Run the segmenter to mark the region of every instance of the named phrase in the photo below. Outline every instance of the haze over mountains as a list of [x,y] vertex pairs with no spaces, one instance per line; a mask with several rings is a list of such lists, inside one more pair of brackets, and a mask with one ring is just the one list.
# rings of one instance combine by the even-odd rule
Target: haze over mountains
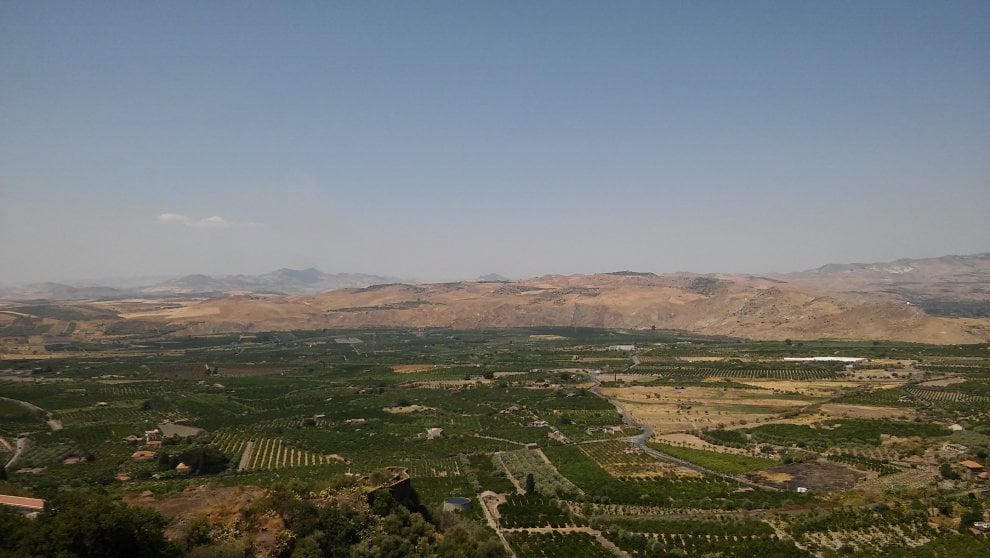
[[0,297],[12,300],[68,300],[107,299],[128,297],[185,295],[194,296],[219,295],[235,291],[244,291],[277,294],[299,294],[323,292],[341,288],[364,287],[378,284],[400,282],[396,278],[356,273],[344,273],[328,274],[313,268],[298,270],[283,268],[269,273],[258,275],[233,275],[216,277],[200,274],[194,274],[147,285],[126,288],[110,286],[79,286],[50,282],[0,288]]
[[260,276],[189,276],[129,292],[97,287],[77,288],[50,284],[22,289],[14,293],[36,299],[61,297],[62,302],[9,303],[0,309],[0,337],[16,335],[95,339],[136,332],[157,331],[174,335],[331,328],[396,327],[441,327],[464,328],[557,326],[670,329],[754,339],[858,338],[950,343],[983,342],[990,337],[990,253],[873,264],[828,265],[806,272],[766,276],[677,273],[664,275],[626,271],[591,275],[545,276],[511,282],[493,274],[476,281],[405,285],[392,278],[359,274],[326,274],[311,268],[299,271],[284,269]]

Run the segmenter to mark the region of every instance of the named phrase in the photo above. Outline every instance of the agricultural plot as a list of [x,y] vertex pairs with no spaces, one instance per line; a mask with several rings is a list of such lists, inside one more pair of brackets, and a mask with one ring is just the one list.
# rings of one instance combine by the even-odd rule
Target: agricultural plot
[[938,536],[937,529],[930,524],[927,510],[912,509],[884,510],[858,509],[860,510],[837,510],[817,512],[799,516],[789,521],[788,532],[798,541],[810,546],[835,549],[844,546],[850,546],[861,551],[879,551],[894,545],[904,544],[914,547],[922,545]]
[[572,516],[567,507],[563,502],[553,499],[531,495],[509,495],[505,503],[498,506],[500,516],[499,523],[502,528],[540,528],[545,527],[558,528],[579,526],[585,523],[581,518]]
[[663,365],[650,365],[647,370],[667,379],[683,380],[697,380],[726,378],[739,379],[761,379],[801,381],[835,379],[840,377],[839,371],[819,368],[799,368],[795,367],[779,368],[751,368],[743,366],[727,366],[723,367],[705,366]]
[[493,458],[493,463],[504,466],[515,479],[522,485],[529,474],[533,476],[535,489],[539,494],[550,497],[556,497],[580,494],[580,489],[563,476],[550,464],[544,461],[541,453],[527,449],[518,450],[498,453]]
[[[858,377],[837,367],[782,364],[781,356],[893,353],[894,348],[839,341],[805,342],[801,350],[779,342],[753,343],[648,331],[627,333],[577,328],[533,328],[501,331],[422,330],[325,331],[259,334],[257,342],[243,343],[235,336],[149,339],[134,358],[100,355],[44,362],[51,368],[26,382],[0,381],[0,394],[41,406],[41,413],[0,402],[0,432],[11,445],[17,432],[30,432],[32,446],[18,467],[45,467],[35,474],[10,474],[15,487],[44,496],[67,487],[98,484],[113,492],[178,492],[205,479],[176,475],[165,463],[132,461],[129,454],[143,445],[122,440],[167,419],[206,429],[196,440],[168,439],[160,452],[173,456],[207,442],[230,458],[230,470],[210,480],[223,485],[285,486],[314,490],[351,485],[385,467],[406,467],[421,505],[437,517],[445,497],[477,498],[486,489],[510,496],[499,510],[501,527],[518,556],[613,555],[613,544],[633,556],[807,556],[819,548],[827,555],[854,548],[862,556],[883,555],[883,549],[930,549],[933,556],[976,539],[954,531],[963,507],[953,504],[938,531],[925,532],[914,515],[886,525],[866,516],[847,521],[834,514],[828,527],[815,527],[815,512],[840,504],[883,503],[898,511],[914,503],[937,509],[947,493],[930,490],[936,483],[960,491],[984,487],[968,476],[956,482],[940,477],[937,459],[980,459],[990,435],[990,371],[985,364],[986,349],[897,345],[898,356],[919,356],[952,375]],[[636,451],[627,438],[639,434],[581,371],[607,364],[620,371],[632,363],[630,355],[604,351],[604,345],[636,341],[642,363],[627,372],[600,374],[602,393],[623,407],[627,416],[668,437],[651,447],[720,474],[682,476],[673,465]],[[798,493],[793,489],[820,473],[849,475],[855,493]],[[64,429],[54,432],[44,423],[46,411],[61,419]],[[484,521],[480,504],[460,514],[469,521]],[[76,465],[61,464],[69,455],[94,458]],[[204,377],[204,362],[221,369],[221,375]],[[944,442],[968,447],[949,457]],[[531,474],[533,493],[517,495]],[[966,430],[951,435],[947,424],[960,422]],[[360,345],[334,342],[348,336],[362,339]],[[745,474],[764,488],[732,479]],[[131,474],[133,481],[115,481],[118,472]],[[537,441],[542,451],[523,449]]]
[[814,500],[810,495],[787,494],[775,491],[755,489],[737,482],[706,477],[695,478],[616,479],[584,454],[577,446],[565,446],[547,447],[544,451],[562,474],[585,492],[582,501],[605,504],[622,504],[666,509],[699,508],[708,510],[749,509],[776,507],[785,501],[794,502]]
[[659,460],[644,453],[628,441],[616,440],[582,444],[578,446],[581,451],[605,471],[616,478],[649,478],[687,476],[694,476],[693,472],[684,470],[669,462]]
[[607,549],[591,535],[586,533],[568,533],[564,534],[559,532],[541,533],[516,532],[505,535],[511,547],[519,558],[573,558],[577,556],[592,558],[614,558],[614,553]]
[[780,539],[775,535],[753,536],[694,535],[676,534],[642,535],[620,533],[609,539],[616,542],[619,547],[628,552],[643,556],[718,556],[728,558],[750,558],[754,556],[781,558],[807,558],[810,553],[797,547],[793,541]]
[[778,465],[778,461],[770,459],[725,452],[717,452],[653,442],[648,445],[661,452],[701,466],[712,471],[729,474],[739,474],[767,468]]
[[750,424],[778,418],[788,413],[796,413],[814,403],[806,397],[798,395],[780,395],[769,390],[750,387],[732,387],[715,383],[694,386],[639,386],[602,388],[603,394],[620,402],[635,421],[650,426],[658,434],[681,432],[693,432],[703,429]]
[[875,459],[851,453],[837,453],[827,455],[830,460],[851,465],[861,470],[866,470],[876,472],[880,476],[890,475],[901,471],[901,469],[892,465],[887,461]]
[[255,469],[269,469],[269,470],[330,464],[341,460],[338,456],[315,453],[284,445],[284,440],[271,438],[247,439],[236,433],[223,432],[215,436],[212,443],[218,450],[231,458],[233,463],[237,464],[238,470],[247,471]]

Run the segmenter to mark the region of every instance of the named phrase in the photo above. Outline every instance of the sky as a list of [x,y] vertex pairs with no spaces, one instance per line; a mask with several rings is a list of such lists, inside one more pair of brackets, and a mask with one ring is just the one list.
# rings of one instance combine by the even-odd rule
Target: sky
[[0,0],[0,283],[208,274],[264,273],[282,267],[368,273],[425,280],[463,279],[494,272],[510,277],[617,271],[760,273],[796,271],[828,264],[990,252],[990,2],[621,1],[281,2],[79,2]]

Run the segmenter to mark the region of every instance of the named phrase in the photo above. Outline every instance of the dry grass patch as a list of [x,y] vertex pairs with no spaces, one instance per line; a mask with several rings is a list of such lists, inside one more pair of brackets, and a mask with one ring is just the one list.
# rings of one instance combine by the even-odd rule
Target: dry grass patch
[[917,411],[911,408],[871,406],[863,405],[829,403],[823,404],[820,408],[821,412],[836,418],[865,419],[887,419],[910,420],[918,416]]
[[431,364],[404,364],[400,365],[396,365],[392,366],[393,371],[400,374],[407,374],[423,372],[434,370],[438,366]]
[[393,414],[407,414],[431,410],[436,410],[435,408],[416,404],[415,405],[387,407],[383,408],[383,411]]
[[753,425],[777,418],[781,415],[809,405],[810,401],[781,398],[780,394],[765,390],[732,389],[713,386],[711,387],[691,386],[678,389],[673,387],[641,386],[602,389],[602,394],[620,401],[634,420],[649,425],[659,435],[677,432],[694,432],[706,427],[713,428],[718,426]]

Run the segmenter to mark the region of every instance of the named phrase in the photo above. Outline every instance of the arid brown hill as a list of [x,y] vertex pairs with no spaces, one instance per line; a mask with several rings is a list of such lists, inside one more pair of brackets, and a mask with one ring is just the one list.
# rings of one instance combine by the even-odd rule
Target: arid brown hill
[[547,325],[674,329],[755,339],[858,338],[944,343],[984,342],[990,335],[990,319],[935,317],[897,297],[882,293],[827,293],[811,286],[751,276],[703,276],[688,274],[659,275],[632,273],[617,273],[586,276],[549,276],[513,282],[464,282],[417,285],[393,284],[357,289],[341,289],[313,296],[263,297],[240,295],[210,299],[162,309],[132,309],[119,314],[126,320],[172,324],[191,334],[218,332],[385,326],[468,328],[538,326]]

